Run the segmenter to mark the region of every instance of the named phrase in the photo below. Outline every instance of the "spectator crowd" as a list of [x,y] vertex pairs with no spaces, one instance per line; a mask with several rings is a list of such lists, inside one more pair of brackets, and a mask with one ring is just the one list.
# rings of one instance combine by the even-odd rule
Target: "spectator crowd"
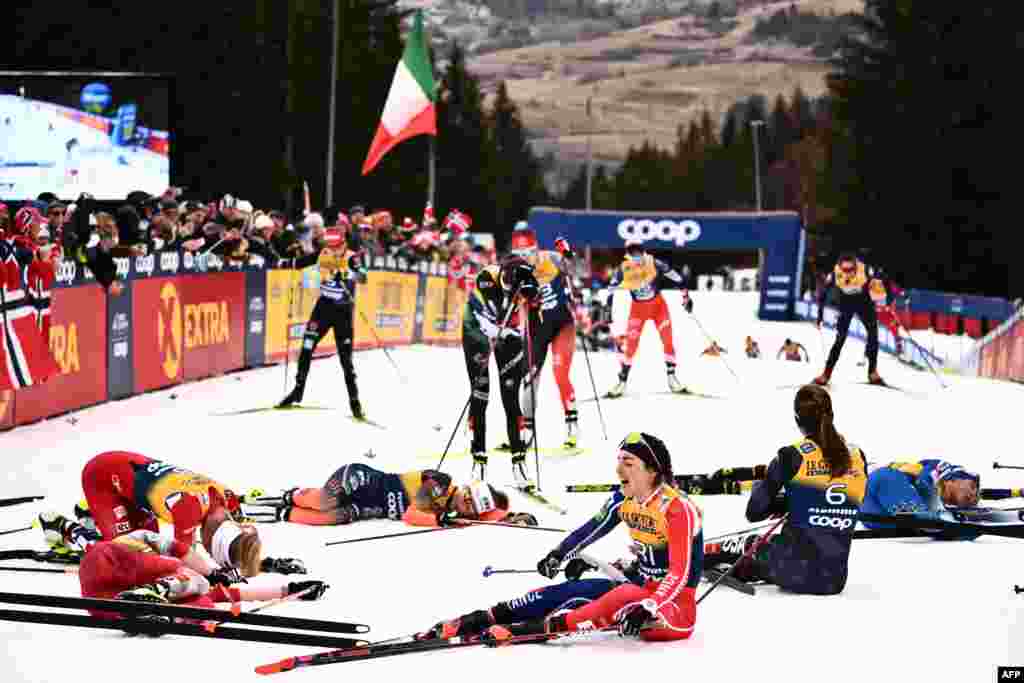
[[180,188],[170,188],[158,197],[137,190],[109,210],[101,210],[95,199],[83,193],[74,203],[64,203],[51,193],[43,193],[36,199],[14,207],[0,202],[0,234],[13,239],[21,249],[34,253],[37,260],[53,263],[76,253],[85,262],[88,252],[99,250],[110,257],[141,256],[161,251],[176,250],[215,255],[228,265],[254,264],[273,268],[284,259],[292,259],[316,251],[328,227],[344,230],[349,248],[367,258],[390,256],[413,262],[447,263],[452,281],[467,289],[477,270],[497,260],[492,239],[489,244],[470,231],[473,218],[455,208],[440,222],[428,204],[419,222],[408,216],[398,224],[388,210],[371,211],[357,204],[345,212],[334,208],[319,212],[309,210],[292,217],[279,210],[256,208],[249,202],[227,194],[214,201],[183,200]]

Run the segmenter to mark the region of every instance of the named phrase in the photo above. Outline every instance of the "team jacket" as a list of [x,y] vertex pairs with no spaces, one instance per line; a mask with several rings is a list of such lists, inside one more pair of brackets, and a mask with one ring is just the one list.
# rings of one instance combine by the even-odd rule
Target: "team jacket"
[[[136,507],[149,512],[161,520],[174,525],[174,539],[191,544],[195,530],[205,519],[210,510],[218,506],[227,506],[228,497],[224,486],[210,478],[173,465],[139,455],[130,461],[134,474],[130,494]],[[128,491],[122,491],[122,495],[128,495]]]
[[[768,466],[765,479],[755,485],[745,514],[750,522],[761,521],[776,513],[789,513],[778,542],[769,545],[767,560],[772,582],[782,587],[799,593],[830,594],[841,592],[846,583],[848,558],[858,512],[864,500],[867,488],[866,461],[863,454],[857,447],[850,446],[851,468],[846,474],[833,479],[823,453],[813,441],[805,438],[780,450]],[[784,509],[779,508],[776,497],[780,491],[784,491]]]
[[[929,459],[918,462],[896,462],[873,470],[868,477],[868,486],[862,512],[880,515],[890,515],[902,513],[931,513],[940,512],[946,509],[941,500],[940,489],[942,480],[955,472],[963,472],[962,468],[936,459]],[[865,522],[865,527],[878,528],[886,525]]]
[[620,266],[612,275],[608,285],[614,287],[621,286],[629,290],[633,301],[648,301],[653,299],[659,294],[661,289],[670,288],[684,288],[684,281],[681,275],[665,263],[646,253],[639,263],[627,257]]
[[839,291],[839,309],[845,309],[866,304],[885,303],[888,296],[885,282],[879,278],[872,267],[857,259],[853,273],[849,274],[842,271],[837,263],[833,270],[828,276],[818,298],[818,320],[822,320],[824,304],[830,291],[834,288]]
[[619,490],[608,500],[596,516],[574,531],[558,546],[557,551],[564,559],[571,559],[588,546],[604,536],[621,522],[627,525],[633,544],[631,550],[638,557],[632,578],[635,583],[647,585],[659,608],[677,598],[684,588],[696,588],[701,578],[704,552],[701,511],[685,494],[672,487],[662,485],[644,502],[624,497]]
[[572,299],[567,277],[563,270],[564,262],[563,257],[556,252],[544,250],[530,256],[527,260],[534,268],[534,273],[539,285],[539,303],[536,309],[536,315],[531,317],[534,323],[552,320],[565,321],[572,319]]
[[308,267],[315,264],[319,270],[320,280],[320,296],[336,303],[352,303],[357,281],[365,278],[365,270],[358,254],[346,248],[337,250],[325,247],[318,251],[295,259],[294,267],[299,269]]
[[[494,264],[486,267],[477,275],[475,286],[469,294],[464,308],[463,321],[463,338],[472,338],[479,342],[487,343],[497,336],[512,303],[509,296],[500,288],[500,268]],[[519,326],[519,318],[518,311],[514,311],[509,318],[506,328],[515,331]]]

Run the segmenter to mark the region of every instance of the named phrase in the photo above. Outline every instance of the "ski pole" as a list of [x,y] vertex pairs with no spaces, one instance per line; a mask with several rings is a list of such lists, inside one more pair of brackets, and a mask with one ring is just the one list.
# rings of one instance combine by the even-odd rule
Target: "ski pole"
[[408,384],[408,380],[403,374],[394,360],[388,351],[383,341],[375,331],[375,327],[359,307],[352,292],[344,282],[341,283],[345,289],[353,303],[353,307],[359,314],[375,339],[378,346],[384,353],[390,363],[396,371],[402,384]]
[[460,522],[467,525],[473,525],[494,526],[532,530],[543,531],[548,531],[562,533],[568,533],[567,530],[555,528],[527,525],[507,523],[507,522],[466,519],[462,519]]
[[[464,407],[454,427],[450,438],[446,446],[438,465],[435,469],[440,470],[458,430],[464,416],[469,408],[472,401],[472,386],[471,388],[471,394]],[[509,308],[499,326],[495,339],[499,339],[503,330],[505,329],[515,308],[514,303],[515,298],[519,291],[518,284],[510,300]]]
[[[601,423],[604,440],[608,440],[606,425],[600,403],[599,395],[596,388],[596,382],[592,370],[587,341],[586,337],[584,336],[582,345],[589,376],[594,394],[594,398]],[[572,282],[571,278],[567,278],[575,299],[578,294]],[[576,323],[575,311],[573,314],[574,327]]]
[[941,378],[937,371],[932,364],[927,352],[913,337],[909,331],[900,322],[899,324],[901,329],[906,333],[908,338],[920,352],[925,361],[926,364],[942,388],[943,389],[948,388]]
[[4,499],[0,499],[0,507],[4,507],[11,506],[43,499],[46,497],[44,496],[28,496],[24,497],[10,498]]
[[[714,340],[707,332],[696,315],[691,312],[688,313],[696,323],[706,338],[710,343],[714,344]],[[719,354],[719,356],[727,368],[737,381],[740,382],[740,378],[731,367],[724,355]]]
[[23,572],[40,573],[78,574],[78,567],[68,567],[61,569],[45,568],[23,567],[0,567],[0,571]]
[[435,470],[440,470],[446,457],[452,443],[458,431],[459,425],[460,425],[465,414],[469,408],[472,400],[472,393],[470,397],[466,402],[456,422],[451,435],[440,460]]
[[496,574],[533,574],[537,573],[535,569],[522,570],[512,569],[495,569],[491,566],[486,566],[483,571],[483,577],[486,578]]
[[596,384],[592,370],[592,367],[587,346],[587,341],[584,337],[583,342],[583,348],[585,360],[587,367],[594,394],[594,398],[601,423],[604,440],[608,440],[606,425],[600,403],[599,395],[596,388]]
[[31,530],[34,527],[30,526],[29,527],[19,528],[0,532],[0,536]]
[[1024,466],[1010,465],[1003,465],[997,462],[994,462],[992,467],[995,469],[1005,469],[1020,470],[1024,470]]
[[286,353],[284,367],[284,394],[288,395],[288,370],[290,358],[291,334],[292,323],[294,316],[294,296],[295,282],[294,273],[289,273],[290,280],[288,290],[289,294],[288,299],[288,310],[286,322]]
[[740,562],[752,557],[774,531],[778,527],[785,521],[787,516],[783,515],[778,521],[771,525],[771,528],[756,540],[744,553],[737,561],[732,564],[726,572],[722,574],[696,602],[697,606],[728,577],[731,576]]
[[367,537],[340,541],[326,542],[325,547],[336,545],[353,543],[372,540],[391,538],[411,535],[428,533],[459,528],[457,527],[439,527],[413,531]]
[[531,407],[532,437],[534,445],[535,457],[535,464],[537,475],[537,490],[541,490],[541,486],[539,460],[539,448],[538,427],[536,419],[536,382],[539,381],[541,368],[534,368],[533,337],[529,317],[529,311],[527,307],[526,318],[526,327],[528,358],[528,372],[530,377]]
[[704,542],[706,543],[737,535],[747,534],[767,528],[772,527],[771,523],[756,526],[746,529],[728,533],[705,539]]

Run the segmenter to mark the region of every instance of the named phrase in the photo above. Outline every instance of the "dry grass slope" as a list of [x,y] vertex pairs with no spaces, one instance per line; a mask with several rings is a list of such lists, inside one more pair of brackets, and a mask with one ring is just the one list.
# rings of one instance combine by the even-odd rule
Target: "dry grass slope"
[[[505,78],[512,97],[520,104],[526,125],[537,138],[535,145],[538,152],[554,151],[561,161],[580,161],[585,158],[587,133],[592,134],[595,158],[611,161],[622,160],[630,146],[640,145],[646,139],[663,148],[672,148],[678,125],[687,125],[707,108],[717,123],[732,104],[758,92],[771,99],[780,93],[788,97],[798,84],[810,97],[825,93],[824,77],[830,68],[808,50],[782,43],[751,43],[748,38],[758,19],[795,4],[801,11],[838,14],[863,11],[863,0],[796,0],[748,7],[728,23],[708,24],[690,16],[662,21],[591,40],[570,43],[544,44],[474,56],[469,65],[487,86]],[[587,118],[585,107],[588,96],[593,98],[593,121]]]

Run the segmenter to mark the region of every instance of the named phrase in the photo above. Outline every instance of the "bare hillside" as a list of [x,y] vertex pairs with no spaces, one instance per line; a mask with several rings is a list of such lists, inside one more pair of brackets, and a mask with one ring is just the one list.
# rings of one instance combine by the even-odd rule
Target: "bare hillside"
[[[505,79],[512,97],[519,103],[538,152],[555,151],[560,162],[578,162],[585,158],[587,134],[591,132],[595,158],[613,163],[623,159],[628,148],[647,139],[667,149],[674,143],[677,125],[686,124],[707,108],[717,122],[732,103],[758,92],[771,98],[780,93],[788,96],[798,84],[809,96],[821,95],[825,89],[824,76],[829,69],[824,58],[809,47],[799,47],[786,40],[753,39],[752,32],[758,20],[795,6],[799,11],[827,15],[863,11],[863,0],[800,0],[772,3],[749,0],[740,3],[737,15],[711,21],[691,14],[652,23],[590,40],[552,42],[471,56],[468,64],[488,88]],[[585,108],[588,97],[593,98],[592,119],[588,119]]]

